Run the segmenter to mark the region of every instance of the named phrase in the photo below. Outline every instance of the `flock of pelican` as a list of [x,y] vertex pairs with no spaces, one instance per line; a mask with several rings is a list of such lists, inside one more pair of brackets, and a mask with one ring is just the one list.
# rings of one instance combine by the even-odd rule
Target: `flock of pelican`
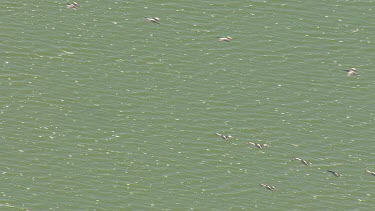
[[[157,17],[145,17],[144,21],[145,20],[147,22],[151,22],[156,24],[160,24],[160,21],[161,19]],[[345,69],[346,73],[347,71],[347,76],[354,76],[358,75],[358,72],[356,68]],[[218,41],[225,42],[231,42],[233,38],[230,36],[226,36],[224,37],[217,37]],[[67,4],[67,8],[70,9],[77,9],[79,6],[80,5],[76,2],[69,3],[69,1]]]
[[[269,145],[267,144],[250,142],[246,142],[246,144],[250,144],[260,149],[262,149],[265,147],[269,147]],[[218,133],[215,133],[215,135],[216,135],[227,141],[234,137],[231,135],[226,135]],[[307,166],[311,165],[311,163],[310,162],[303,159],[297,157],[297,158],[292,159],[295,160],[299,161],[303,164]],[[266,184],[263,183],[259,185],[271,191],[274,191],[276,188],[273,186]],[[327,170],[327,172],[329,172],[333,174],[333,175],[337,177],[341,177],[343,175],[341,174],[331,170]],[[375,172],[366,169],[365,172],[374,176],[375,176]]]
[[[354,76],[358,75],[358,72],[356,68],[352,68],[344,70],[347,72],[347,76]],[[145,21],[148,22],[152,22],[158,24],[160,24],[160,18],[154,17],[145,17]],[[218,41],[224,42],[228,42],[232,41],[233,38],[230,36],[226,36],[224,37],[217,37],[218,39]]]
[[[160,18],[156,17],[145,17],[144,21],[149,22],[151,22],[156,24],[160,24]],[[347,71],[347,76],[354,76],[358,75],[358,72],[356,68],[345,69],[346,73]],[[248,142],[246,143],[254,146],[260,149],[262,149],[265,147],[269,147],[269,145],[260,143]],[[67,3],[67,8],[70,9],[76,9],[80,6],[77,2],[73,2],[71,3]],[[217,37],[219,41],[224,42],[228,42],[232,41],[233,38],[229,36],[224,36],[226,37]],[[219,134],[221,133],[215,133],[215,135],[216,135],[227,141],[228,140],[234,137],[230,135]],[[261,183],[260,185],[271,191],[275,190],[275,188],[276,187]],[[294,160],[299,160],[302,164],[306,165],[310,165],[311,163],[307,161],[300,158],[294,158]],[[331,170],[326,170],[337,177],[343,176],[342,175],[338,173]],[[367,170],[365,170],[365,172],[375,176],[375,172]]]

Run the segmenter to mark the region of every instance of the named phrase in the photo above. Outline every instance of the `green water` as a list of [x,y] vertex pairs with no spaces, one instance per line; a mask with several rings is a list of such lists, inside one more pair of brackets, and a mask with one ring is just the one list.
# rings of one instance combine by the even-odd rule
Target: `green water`
[[[222,1],[79,1],[80,9],[66,10],[64,1],[6,0],[0,5],[1,68],[0,122],[1,160],[0,210],[274,210],[373,210],[375,206],[373,194],[374,176],[365,173],[366,168],[375,172],[373,147],[375,119],[374,40],[373,1],[326,0],[312,1]],[[359,71],[359,77],[347,77],[343,70],[355,66]],[[261,150],[245,143],[251,141],[271,145]],[[161,18],[160,25],[143,21],[144,16]],[[215,136],[216,132],[232,135],[236,138],[227,141]],[[216,36],[233,36],[233,42],[218,42]],[[291,159],[299,157],[313,163],[310,167]],[[261,187],[261,182],[277,187],[273,192]],[[344,175],[338,178],[326,170],[334,170]]]

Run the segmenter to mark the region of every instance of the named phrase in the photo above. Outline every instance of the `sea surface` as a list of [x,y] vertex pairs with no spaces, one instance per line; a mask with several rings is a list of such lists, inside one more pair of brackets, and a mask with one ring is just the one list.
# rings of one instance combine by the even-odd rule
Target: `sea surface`
[[[66,1],[18,0],[3,0],[0,5],[0,68],[0,167],[0,211],[92,210],[102,211],[127,210],[255,210],[259,211],[375,210],[375,176],[364,171],[375,171],[375,68],[374,59],[375,25],[374,18],[375,2],[370,0],[306,0],[172,1],[117,1],[81,0],[78,9],[66,9]],[[353,67],[357,68],[359,75],[349,78],[344,70]],[[159,17],[160,24],[144,21],[144,17]],[[219,36],[232,36],[232,42],[218,42]],[[260,149],[247,142],[266,144],[270,146]],[[214,133],[234,136],[226,141]],[[307,166],[294,158],[299,158],[312,163]],[[274,186],[275,190],[271,191],[259,184]],[[326,170],[331,170],[343,176],[337,177]]]

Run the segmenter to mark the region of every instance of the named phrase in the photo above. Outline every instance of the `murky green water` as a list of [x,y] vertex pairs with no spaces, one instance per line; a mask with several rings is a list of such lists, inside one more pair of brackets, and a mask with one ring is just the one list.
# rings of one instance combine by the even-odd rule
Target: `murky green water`
[[[375,171],[373,150],[375,110],[374,50],[373,1],[246,1],[231,3],[227,1],[80,1],[80,9],[66,10],[64,1],[17,0],[3,2],[0,7],[1,17],[1,76],[0,115],[1,165],[0,210],[267,210],[371,210],[375,208],[373,189],[375,177],[365,173],[366,169]],[[360,72],[359,77],[347,77],[343,70],[355,66]],[[215,136],[216,132],[232,135],[236,138],[227,141]],[[250,141],[271,145],[261,150],[246,143]],[[144,16],[161,18],[160,24],[145,22]],[[233,42],[218,42],[216,36],[233,36]],[[293,159],[297,157],[310,161],[313,165],[307,166]],[[276,187],[274,192],[261,187],[261,182]],[[339,179],[326,170],[332,170],[343,174]]]

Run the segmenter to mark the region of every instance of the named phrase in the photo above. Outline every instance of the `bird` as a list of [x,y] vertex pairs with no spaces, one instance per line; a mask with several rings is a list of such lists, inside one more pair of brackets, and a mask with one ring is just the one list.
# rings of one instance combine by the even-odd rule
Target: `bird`
[[333,174],[337,177],[343,176],[342,175],[338,173],[331,170],[327,170],[327,172],[331,172]]
[[375,176],[375,172],[369,170],[365,170],[365,172],[370,174],[374,176]]
[[218,39],[218,41],[223,41],[228,42],[232,41],[233,38],[229,36],[225,36],[227,37],[217,37]]
[[234,138],[230,135],[226,135],[218,133],[215,133],[215,135],[219,136],[225,140],[227,140],[231,138]]
[[347,76],[353,76],[358,75],[358,72],[356,68],[349,68],[351,69],[343,70],[347,72]]
[[155,17],[145,17],[145,21],[148,22],[152,22],[157,24],[161,24],[159,23],[160,19],[161,18]]
[[260,149],[265,148],[263,147],[268,147],[269,145],[268,144],[264,144],[251,142],[247,142],[247,144],[250,144]]
[[300,158],[296,158],[293,160],[297,160],[300,161],[305,165],[310,165],[311,163],[307,161]]
[[274,188],[276,187],[265,184],[259,184],[262,186],[268,189],[269,190],[273,191],[276,189]]
[[76,2],[72,2],[74,3],[67,3],[67,8],[70,9],[74,9],[78,8],[79,4]]

